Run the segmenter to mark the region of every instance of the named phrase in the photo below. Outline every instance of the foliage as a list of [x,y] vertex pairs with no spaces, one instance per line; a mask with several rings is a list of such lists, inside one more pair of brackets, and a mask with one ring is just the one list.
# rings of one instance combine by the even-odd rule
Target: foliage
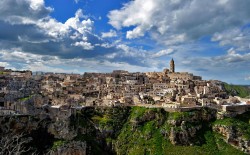
[[220,125],[229,126],[235,128],[238,132],[242,134],[243,138],[247,139],[245,140],[250,140],[250,128],[249,124],[250,120],[250,112],[247,112],[234,118],[226,118],[219,120],[217,120],[213,123],[216,125]]
[[[145,154],[156,155],[171,154],[187,154],[210,155],[219,154],[223,155],[234,154],[241,155],[243,153],[225,142],[222,136],[212,131],[212,125],[218,125],[233,126],[246,137],[250,136],[249,124],[250,116],[250,112],[238,116],[234,118],[227,118],[215,121],[211,119],[205,120],[212,112],[211,110],[207,109],[196,110],[187,112],[167,112],[162,109],[158,108],[132,107],[98,108],[88,107],[71,116],[70,121],[71,129],[77,130],[78,135],[72,140],[86,142],[87,146],[87,154],[118,154],[122,155],[128,154],[132,155]],[[171,128],[177,133],[183,132],[183,127],[190,131],[197,126],[202,126],[202,128],[197,132],[193,138],[192,143],[182,146],[179,144],[174,146],[169,140]],[[62,139],[55,139],[53,136],[48,138],[53,142],[43,149],[47,151],[49,149],[53,150],[71,141],[69,141]],[[32,135],[32,143],[35,140],[41,141],[41,137]],[[40,130],[33,134],[49,137],[47,133],[42,134]],[[42,154],[45,152],[38,151]],[[34,148],[38,148],[35,144]],[[40,144],[45,144],[42,141]],[[47,132],[46,128],[43,129]]]
[[191,113],[193,112],[173,112],[169,114],[170,119],[178,120],[179,119],[188,117],[193,114]]
[[21,101],[26,101],[32,98],[33,95],[30,95],[30,96],[18,99]]
[[57,140],[55,141],[54,142],[52,148],[54,150],[60,147],[61,146],[62,146],[68,142],[64,140]]
[[245,98],[250,96],[250,88],[246,86],[239,85],[235,85],[224,83],[224,87],[226,91],[229,95],[236,96],[234,95],[239,96],[241,96],[239,97]]
[[0,75],[3,75],[7,73],[8,72],[4,72],[2,71],[1,70]]
[[[91,150],[89,154],[110,154],[110,152],[106,150],[106,145],[110,143],[112,143],[113,139],[118,135],[127,119],[130,112],[129,111],[130,108],[126,107],[118,107],[108,108],[101,107],[97,108],[88,108],[84,109],[80,112],[77,112],[76,115],[71,117],[71,126],[79,130],[77,137],[73,140],[82,141],[86,141],[87,143],[88,150]],[[105,134],[109,135],[105,137],[104,136]]]
[[[137,107],[133,107],[130,115],[128,121],[124,125],[117,139],[113,140],[115,150],[117,154],[129,154],[133,155],[142,154],[155,154],[159,155],[164,154],[202,154],[200,155],[206,154],[210,155],[217,154],[243,154],[243,153],[224,142],[222,138],[217,134],[212,132],[208,124],[204,128],[202,133],[197,135],[200,139],[204,138],[204,142],[202,145],[186,146],[180,146],[171,144],[167,136],[163,135],[170,130],[171,125],[166,122],[170,119],[185,119],[196,114],[195,112],[183,112],[185,113],[178,112],[170,113],[154,110],[156,109],[150,109]],[[130,120],[138,117],[137,121],[140,121],[140,118],[144,118],[149,112],[153,113],[157,113],[159,117],[142,123],[136,125]],[[160,117],[163,117],[164,123],[159,124]],[[175,131],[182,130],[179,126],[175,126]],[[187,123],[187,127],[188,126],[196,125],[191,123]]]

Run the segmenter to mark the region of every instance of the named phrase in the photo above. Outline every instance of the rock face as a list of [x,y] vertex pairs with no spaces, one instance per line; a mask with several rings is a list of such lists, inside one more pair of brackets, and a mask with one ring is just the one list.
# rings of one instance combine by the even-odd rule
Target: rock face
[[202,125],[197,125],[192,127],[188,127],[186,126],[184,120],[181,124],[181,126],[179,130],[175,130],[175,127],[171,127],[171,129],[169,135],[169,140],[170,140],[172,144],[177,145],[193,145],[193,137],[194,139],[197,133],[202,127]]
[[207,112],[209,111],[203,109],[203,110],[192,112],[184,113],[179,113],[173,114],[173,117],[169,117],[167,122],[170,127],[169,135],[169,139],[173,145],[194,145],[194,143],[199,143],[197,144],[201,143],[195,139],[197,137],[198,131],[199,133],[201,129],[206,127],[206,123],[210,122],[211,120],[215,119],[216,115],[216,112],[211,110],[211,111]]
[[48,154],[51,155],[86,155],[87,146],[86,143],[87,142],[73,141],[69,143],[59,147],[55,150],[50,151]]
[[232,126],[220,125],[214,125],[212,130],[222,135],[223,136],[225,141],[231,145],[239,149],[244,152],[249,154],[250,152],[250,140],[245,140],[247,139],[243,137],[241,132],[237,131],[237,129]]
[[[193,152],[188,152],[191,154],[199,154],[204,150],[203,146],[207,146],[206,151],[216,147],[214,151],[207,154],[220,154],[226,145],[232,151],[231,154],[240,154],[239,150],[249,153],[250,142],[244,135],[250,135],[248,132],[242,134],[243,129],[248,130],[248,124],[241,130],[233,124],[225,125],[219,123],[215,124],[216,120],[216,111],[209,109],[194,110],[187,112],[167,112],[163,109],[146,108],[140,107],[132,107],[94,108],[89,107],[76,112],[70,117],[54,119],[49,117],[27,116],[0,117],[0,141],[2,134],[14,133],[18,134],[22,132],[32,140],[29,144],[32,148],[28,154],[36,150],[39,154],[60,155],[110,154],[166,154],[167,152],[174,155],[176,151],[183,155],[188,153],[178,151],[185,150],[181,146],[188,146],[189,150],[193,148]],[[218,141],[218,137],[216,140],[215,134],[221,135],[224,140],[220,139],[224,144],[222,148]],[[208,137],[204,138],[206,133],[209,132]],[[250,119],[248,116],[244,120]],[[174,151],[171,153],[171,149]]]
[[68,119],[64,120],[56,120],[48,126],[48,132],[53,135],[54,135],[55,138],[69,140],[75,139],[73,138],[77,136],[77,135],[76,131],[72,128],[70,126],[70,120]]

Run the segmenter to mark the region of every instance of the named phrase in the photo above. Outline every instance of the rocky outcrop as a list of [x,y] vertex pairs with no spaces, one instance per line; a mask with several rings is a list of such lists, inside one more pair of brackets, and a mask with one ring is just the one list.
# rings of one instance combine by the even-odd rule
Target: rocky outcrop
[[47,154],[50,155],[86,155],[87,147],[86,142],[76,141],[72,141],[72,142],[65,144],[59,147],[54,150],[52,150]]
[[168,134],[170,142],[175,145],[192,145],[195,143],[201,143],[196,139],[198,132],[208,124],[204,123],[211,121],[211,120],[216,118],[216,111],[205,109],[201,109],[203,110],[189,112],[181,113],[175,113],[181,116],[177,117],[179,118],[174,118],[170,116],[170,117],[167,121],[167,122],[170,127]]
[[77,136],[77,132],[71,127],[70,126],[70,119],[66,119],[62,120],[57,120],[49,125],[48,128],[48,132],[53,135],[55,136],[55,138],[68,140],[72,140],[73,138]]
[[156,113],[152,111],[146,111],[148,112],[144,112],[146,113],[140,117],[136,117],[130,120],[131,124],[132,122],[132,127],[135,128],[144,123],[148,121],[150,121],[156,118],[157,113]]
[[[46,119],[41,119],[41,117],[30,116],[26,116],[0,117],[0,137],[3,131],[13,132],[17,133],[24,132],[27,136],[32,138],[31,146],[41,154],[58,155],[69,155],[100,154],[127,154],[131,151],[139,151],[139,153],[131,152],[131,154],[144,154],[150,151],[156,151],[155,154],[161,154],[157,150],[163,151],[165,147],[174,147],[174,145],[181,145],[190,146],[195,145],[194,149],[205,145],[209,148],[211,143],[215,143],[215,141],[210,142],[210,144],[206,144],[207,140],[204,133],[208,131],[211,133],[211,139],[216,138],[213,134],[218,133],[224,137],[225,142],[234,146],[235,148],[228,146],[237,151],[241,150],[249,154],[250,143],[236,127],[218,124],[214,125],[216,118],[216,111],[209,109],[194,110],[187,112],[175,112],[171,113],[167,112],[162,109],[144,108],[140,107],[106,108],[97,108],[89,107],[77,112],[69,118],[54,118],[46,117]],[[216,143],[215,145],[216,151],[220,151],[221,147]],[[220,139],[224,144],[222,137]],[[140,151],[143,146],[144,150]],[[180,148],[181,146],[176,147]]]
[[202,127],[202,125],[189,126],[189,128],[185,123],[185,121],[182,121],[181,126],[175,127],[171,127],[169,135],[169,139],[172,144],[177,145],[193,145],[194,138],[195,138],[197,133]]
[[218,133],[223,136],[224,141],[246,153],[250,153],[250,141],[243,137],[242,133],[238,131],[235,127],[231,126],[221,125],[214,125],[212,130]]

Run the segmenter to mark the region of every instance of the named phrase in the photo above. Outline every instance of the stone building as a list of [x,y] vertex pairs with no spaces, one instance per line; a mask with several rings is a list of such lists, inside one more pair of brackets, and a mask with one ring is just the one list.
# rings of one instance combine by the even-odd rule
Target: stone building
[[171,59],[170,64],[170,72],[173,73],[175,72],[175,66],[174,61],[175,60]]
[[5,67],[1,67],[0,65],[0,71],[4,71],[5,69]]

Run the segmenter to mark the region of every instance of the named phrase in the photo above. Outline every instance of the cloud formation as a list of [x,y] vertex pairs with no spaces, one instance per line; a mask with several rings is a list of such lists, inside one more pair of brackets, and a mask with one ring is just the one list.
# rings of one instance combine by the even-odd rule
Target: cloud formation
[[[0,9],[0,40],[1,38],[0,44],[3,49],[14,48],[21,48],[22,51],[37,54],[42,54],[47,55],[58,56],[63,58],[86,57],[92,57],[92,55],[87,53],[90,50],[95,50],[94,44],[101,43],[106,43],[92,32],[93,28],[94,21],[85,18],[81,9],[76,12],[74,17],[69,18],[65,23],[60,22],[53,18],[48,15],[54,10],[50,7],[46,7],[43,0],[27,0],[23,1],[13,0],[2,0],[0,4],[3,8]],[[17,6],[17,9],[13,10],[11,6]],[[100,52],[96,52],[97,55],[101,53]],[[108,52],[107,48],[104,49]],[[97,48],[100,50],[100,47]]]
[[221,46],[231,46],[235,48],[235,50],[240,51],[249,51],[250,49],[250,28],[242,28],[244,29],[237,28],[233,28],[235,29],[230,29],[222,32],[220,33],[215,33],[212,38],[211,40],[214,41],[218,41]]
[[250,76],[246,76],[248,77],[245,77],[245,80],[250,81]]
[[250,33],[250,12],[248,6],[250,6],[250,1],[246,0],[212,0],[208,1],[194,0],[180,1],[182,0],[136,0],[125,3],[122,8],[118,8],[108,13],[109,23],[113,28],[109,25],[104,32],[96,30],[95,25],[103,24],[106,19],[98,20],[82,13],[86,10],[79,9],[69,18],[64,22],[51,16],[54,8],[46,6],[43,0],[0,0],[0,65],[15,69],[29,69],[34,71],[79,72],[89,71],[104,72],[110,71],[114,69],[122,69],[132,71],[159,71],[168,66],[168,61],[171,57],[175,58],[177,71],[188,71],[209,78],[240,82],[246,80],[250,72],[245,68],[250,68],[250,55],[249,51]]
[[108,31],[110,32],[102,32],[102,38],[107,38],[116,37],[117,35],[116,31],[112,30]]
[[162,50],[154,54],[153,53],[153,57],[161,57],[161,56],[173,54],[174,50],[172,49],[165,49],[167,50]]
[[246,0],[241,0],[237,1],[231,0],[212,0],[208,1],[194,0],[183,1],[179,0],[135,0],[124,4],[122,8],[110,11],[108,15],[109,20],[109,24],[119,31],[125,31],[127,40],[136,40],[142,38],[149,37],[158,43],[156,44],[166,48],[156,53],[152,54],[152,58],[168,56],[171,54],[177,62],[177,70],[183,70],[193,72],[197,74],[202,75],[206,78],[228,80],[237,83],[244,83],[244,76],[250,72],[245,68],[250,68],[250,43],[250,30],[249,26],[250,22],[250,11],[248,7],[250,5],[250,1]]
[[108,15],[110,24],[115,28],[119,30],[125,27],[134,27],[133,29],[126,32],[128,39],[138,38],[143,36],[147,33],[149,33],[158,41],[168,45],[178,44],[184,42],[191,40],[195,40],[207,35],[212,35],[217,32],[221,32],[227,29],[243,26],[249,22],[250,18],[250,12],[248,6],[250,6],[250,1],[246,0],[241,0],[237,1],[231,0],[212,0],[208,1],[192,0],[185,1],[177,0],[135,0],[126,4],[120,9],[111,11]]
[[[2,50],[7,50],[18,49],[22,52],[38,55],[55,56],[61,59],[73,59],[77,58],[84,59],[95,59],[99,61],[109,61],[112,63],[127,63],[131,65],[144,66],[148,66],[147,61],[143,59],[146,51],[134,49],[128,46],[125,48],[123,43],[117,42],[111,43],[104,39],[110,37],[116,37],[117,35],[116,31],[112,30],[108,32],[103,32],[101,38],[93,32],[94,26],[94,21],[84,15],[83,10],[79,9],[76,11],[75,16],[68,19],[63,23],[50,16],[50,14],[54,9],[50,7],[46,7],[43,0],[27,0],[23,1],[13,0],[1,0],[0,5],[5,7],[0,9],[0,44]],[[11,6],[18,6],[17,10],[13,10]],[[6,60],[4,56],[2,60]]]

